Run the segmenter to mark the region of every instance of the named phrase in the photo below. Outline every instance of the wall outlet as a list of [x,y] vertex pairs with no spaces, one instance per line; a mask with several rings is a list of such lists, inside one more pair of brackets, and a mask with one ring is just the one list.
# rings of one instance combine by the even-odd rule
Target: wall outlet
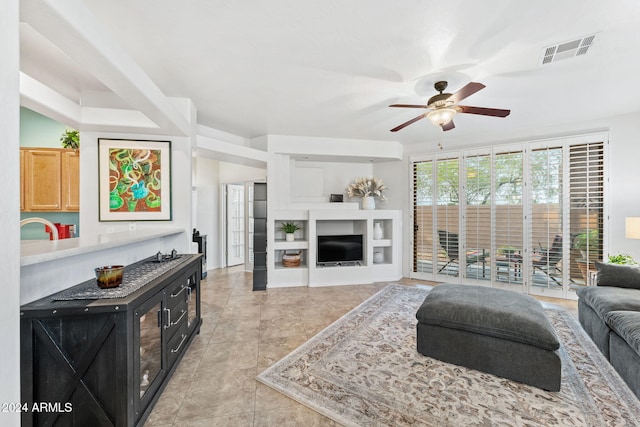
[[130,224],[129,222],[129,231],[135,231],[136,229],[136,224],[135,222],[131,222]]

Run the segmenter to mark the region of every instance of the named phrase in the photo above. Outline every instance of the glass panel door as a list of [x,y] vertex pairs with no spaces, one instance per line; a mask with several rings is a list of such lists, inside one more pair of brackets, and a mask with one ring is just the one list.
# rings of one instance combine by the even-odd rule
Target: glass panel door
[[227,190],[227,266],[239,265],[244,263],[245,249],[245,242],[244,185],[228,184]]
[[254,267],[254,249],[253,245],[254,241],[254,228],[253,205],[254,184],[248,181],[245,185],[246,209],[246,215],[245,228],[247,231],[245,234],[245,271],[253,271]]

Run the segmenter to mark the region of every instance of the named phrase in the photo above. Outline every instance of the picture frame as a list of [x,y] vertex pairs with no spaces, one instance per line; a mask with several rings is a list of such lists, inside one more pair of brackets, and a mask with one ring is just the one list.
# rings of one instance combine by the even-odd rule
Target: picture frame
[[98,138],[98,147],[99,221],[168,221],[172,219],[171,181],[171,141],[116,139]]

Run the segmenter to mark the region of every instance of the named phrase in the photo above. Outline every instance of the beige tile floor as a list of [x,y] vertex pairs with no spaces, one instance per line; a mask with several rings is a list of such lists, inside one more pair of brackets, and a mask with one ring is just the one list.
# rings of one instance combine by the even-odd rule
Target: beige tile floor
[[[202,281],[202,311],[203,323],[200,334],[196,337],[145,424],[147,427],[174,426],[334,426],[338,424],[308,408],[257,382],[255,376],[293,350],[340,317],[385,286],[387,282],[365,285],[312,288],[302,287],[275,289],[259,292],[252,292],[252,275],[237,268],[209,271],[208,277]],[[577,315],[577,302],[552,299],[543,299],[547,303],[559,305]],[[403,279],[402,283],[409,285],[431,283],[422,281]]]

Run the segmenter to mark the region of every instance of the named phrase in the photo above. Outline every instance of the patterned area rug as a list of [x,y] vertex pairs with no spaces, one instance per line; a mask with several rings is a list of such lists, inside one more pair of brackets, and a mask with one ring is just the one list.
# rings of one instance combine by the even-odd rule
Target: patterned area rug
[[417,353],[415,340],[416,312],[429,291],[425,288],[389,285],[258,376],[258,380],[345,426],[640,426],[640,403],[571,315],[562,310],[546,310],[561,340],[562,383],[560,392],[549,392],[499,377],[435,360]]

